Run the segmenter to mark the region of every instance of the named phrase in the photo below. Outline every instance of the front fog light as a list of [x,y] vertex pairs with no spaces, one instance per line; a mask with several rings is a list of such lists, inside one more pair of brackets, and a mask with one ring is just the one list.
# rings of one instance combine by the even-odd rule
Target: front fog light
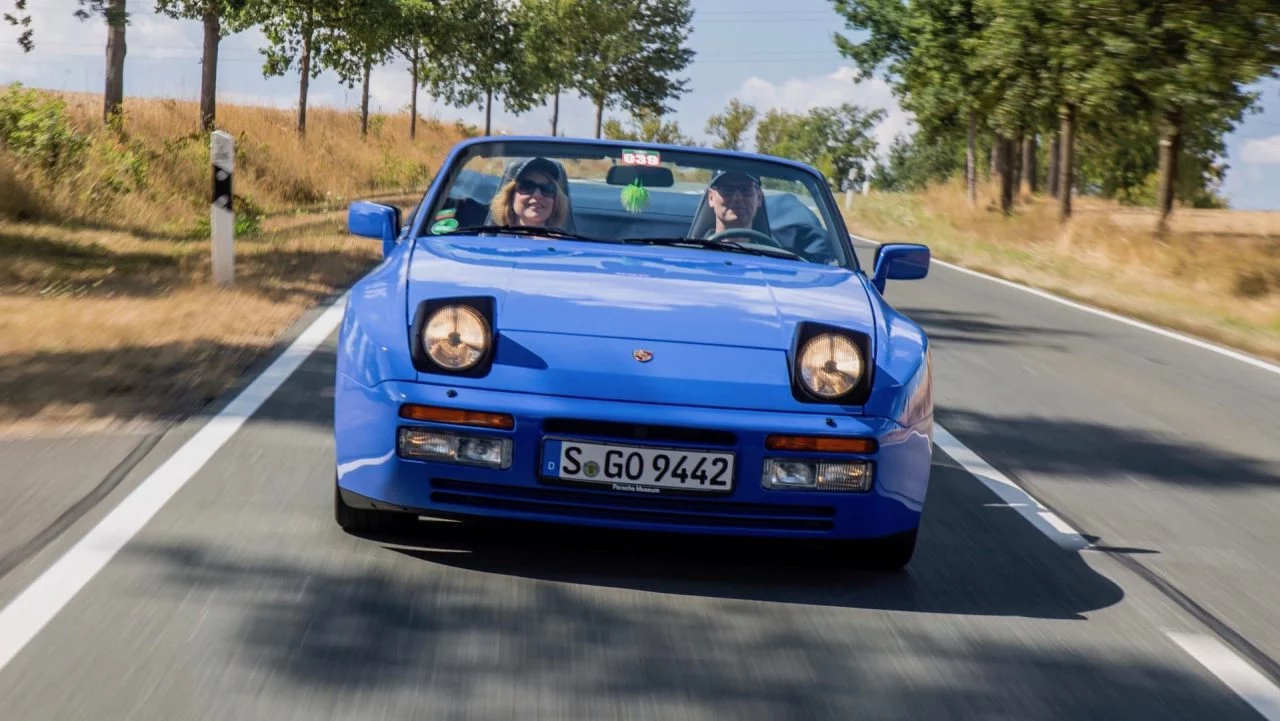
[[763,485],[766,489],[802,489],[865,492],[871,487],[871,464],[867,462],[818,462],[776,459],[770,459],[765,462]]
[[418,428],[400,428],[398,439],[398,449],[401,456],[411,459],[484,466],[505,469],[511,466],[511,439],[468,435]]
[[817,463],[816,484],[821,489],[844,491],[865,491],[869,488],[871,475],[869,465],[863,462],[843,463]]

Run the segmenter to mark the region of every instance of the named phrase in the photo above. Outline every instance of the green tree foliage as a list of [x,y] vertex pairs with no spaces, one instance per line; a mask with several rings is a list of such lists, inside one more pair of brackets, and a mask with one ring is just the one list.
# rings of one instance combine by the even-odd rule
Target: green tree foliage
[[692,146],[697,145],[693,139],[683,134],[675,121],[663,122],[662,116],[650,111],[642,111],[630,118],[629,126],[625,127],[617,119],[611,118],[605,121],[602,128],[603,136],[608,139],[631,140],[678,145]]
[[[353,89],[357,83],[361,85],[361,136],[367,136],[369,121],[370,76],[372,68],[390,61],[395,49],[394,45],[402,33],[420,29],[415,22],[414,12],[426,6],[411,0],[363,0],[352,5],[350,15],[343,27],[320,28],[319,34],[322,38],[316,52],[320,65],[333,71],[346,86]],[[411,133],[414,128],[411,121]]]
[[550,95],[552,104],[550,131],[553,136],[559,133],[559,104],[562,91],[573,86],[580,58],[586,49],[584,37],[589,36],[587,29],[580,25],[576,18],[578,0],[522,0],[522,12],[528,23],[523,39],[529,63],[529,80],[539,82],[545,94]]
[[17,40],[19,46],[23,48],[24,52],[31,52],[34,48],[34,33],[31,27],[31,17],[27,10],[28,0],[15,0],[13,12],[4,12],[3,19],[12,26],[24,28]]
[[887,163],[877,165],[871,176],[871,181],[876,190],[890,192],[906,192],[922,190],[932,183],[948,180],[965,169],[965,144],[955,139],[945,142],[922,142],[920,136],[910,137],[899,134],[894,140],[889,150]]
[[[415,139],[418,116],[417,109],[419,89],[430,81],[429,63],[448,64],[456,58],[460,44],[454,40],[454,32],[467,27],[470,4],[449,0],[395,0],[396,11],[383,21],[381,29],[391,33],[391,52],[407,62],[411,82],[409,134]],[[437,86],[448,82],[448,78],[436,75],[434,81]]]
[[841,189],[861,184],[867,180],[878,147],[872,133],[876,124],[883,120],[885,113],[883,109],[867,111],[853,104],[846,103],[836,107],[816,107],[804,115],[773,109],[760,121],[756,133],[757,152],[803,161],[820,170],[834,187]]
[[495,100],[514,113],[526,112],[541,103],[550,89],[545,78],[540,75],[541,60],[531,51],[535,46],[528,43],[533,33],[543,28],[535,12],[525,15],[525,3],[510,3],[505,0],[467,0],[455,4],[465,6],[464,14],[470,18],[470,23],[460,23],[449,39],[454,45],[448,62],[438,56],[432,59],[434,71],[428,76],[433,94],[456,106],[466,106],[482,103],[486,110],[484,134],[490,134],[492,107]]
[[689,0],[580,0],[574,4],[571,19],[581,31],[574,36],[578,60],[575,69],[574,89],[593,102],[596,108],[595,137],[601,136],[604,109],[619,107],[634,114],[647,110],[662,115],[672,110],[668,103],[687,92],[688,80],[679,76],[693,59],[694,51],[685,45],[691,31],[692,11]]
[[755,107],[733,98],[723,113],[714,115],[708,119],[705,131],[716,137],[714,147],[723,149],[742,150],[745,136],[757,118],[758,112]]
[[201,107],[201,128],[207,131],[213,129],[216,118],[216,95],[218,52],[221,39],[247,28],[248,13],[244,12],[253,0],[156,0],[155,8],[157,12],[176,19],[200,20],[203,24],[202,76],[200,97]]
[[843,16],[849,29],[869,31],[869,37],[861,42],[855,42],[838,33],[833,37],[838,50],[855,61],[863,78],[872,76],[877,69],[883,69],[901,107],[914,115],[924,137],[933,140],[953,137],[958,128],[966,128],[969,148],[967,174],[970,203],[976,202],[976,135],[987,109],[983,105],[986,78],[971,62],[989,19],[975,0],[834,0],[835,10]]
[[1158,120],[1160,174],[1156,201],[1163,221],[1171,211],[1181,173],[1178,168],[1189,133],[1208,123],[1226,129],[1242,118],[1244,112],[1256,102],[1257,96],[1244,88],[1262,77],[1276,76],[1280,61],[1280,8],[1274,0],[1233,0],[1229,2],[1206,2],[1202,0],[1118,0],[1117,33],[1136,48],[1135,90],[1142,104],[1148,106]]
[[297,129],[300,134],[305,134],[308,93],[310,82],[326,68],[322,60],[333,56],[325,48],[338,33],[358,20],[364,0],[266,0],[260,5],[255,5],[249,19],[260,26],[269,45],[260,51],[264,57],[263,73],[265,77],[282,76],[296,67],[299,77],[298,119]]

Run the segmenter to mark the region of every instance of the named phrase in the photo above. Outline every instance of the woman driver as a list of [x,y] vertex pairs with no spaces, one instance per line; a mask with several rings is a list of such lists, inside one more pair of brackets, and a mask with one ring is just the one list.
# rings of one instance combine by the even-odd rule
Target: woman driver
[[561,174],[555,164],[543,158],[531,158],[523,162],[517,167],[512,180],[503,185],[495,195],[490,206],[493,223],[499,225],[549,227],[563,228],[568,214],[568,199],[557,184]]

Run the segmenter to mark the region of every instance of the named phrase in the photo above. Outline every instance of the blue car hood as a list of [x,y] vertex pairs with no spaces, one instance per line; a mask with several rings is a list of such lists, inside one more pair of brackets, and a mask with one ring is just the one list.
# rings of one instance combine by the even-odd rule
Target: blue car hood
[[[560,393],[567,385],[587,397],[775,409],[792,401],[785,363],[797,321],[813,320],[872,333],[873,316],[861,277],[846,269],[732,253],[670,247],[626,246],[535,239],[444,236],[419,240],[412,259],[407,297],[409,318],[420,301],[454,295],[492,295],[496,301],[496,324],[501,340],[494,368],[485,379],[457,379],[460,385],[519,391]],[[637,372],[648,378],[664,375],[669,383],[695,384],[678,391],[637,385]],[[642,342],[666,363],[636,364],[630,352]]]

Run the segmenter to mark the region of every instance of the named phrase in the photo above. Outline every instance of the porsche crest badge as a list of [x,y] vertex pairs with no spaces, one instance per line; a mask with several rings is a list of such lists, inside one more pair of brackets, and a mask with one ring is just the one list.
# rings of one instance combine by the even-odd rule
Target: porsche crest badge
[[633,358],[642,363],[649,362],[653,357],[653,353],[647,350],[641,349],[637,349],[633,351]]

